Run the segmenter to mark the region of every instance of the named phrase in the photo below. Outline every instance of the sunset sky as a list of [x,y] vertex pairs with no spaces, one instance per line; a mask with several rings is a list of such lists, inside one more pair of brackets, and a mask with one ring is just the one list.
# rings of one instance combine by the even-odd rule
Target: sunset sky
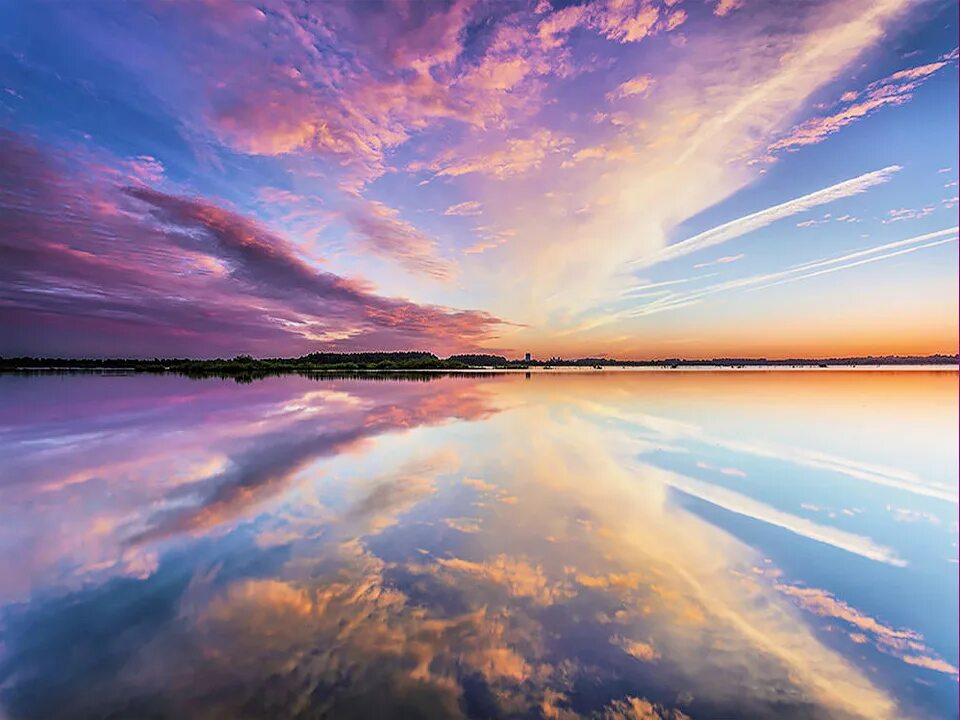
[[290,356],[318,350],[423,350],[623,358],[954,353],[958,342],[958,19],[954,0],[673,0],[378,2],[18,2],[0,0],[0,354],[71,356]]

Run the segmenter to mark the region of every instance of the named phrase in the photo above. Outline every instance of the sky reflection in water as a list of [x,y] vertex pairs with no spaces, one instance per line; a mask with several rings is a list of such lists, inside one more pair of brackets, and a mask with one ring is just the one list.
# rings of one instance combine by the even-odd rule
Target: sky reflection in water
[[0,551],[0,717],[242,717],[846,718],[957,717],[957,373],[946,372],[828,372],[734,373],[621,372],[448,377],[427,382],[273,378],[247,385],[173,377],[87,376],[0,377]]

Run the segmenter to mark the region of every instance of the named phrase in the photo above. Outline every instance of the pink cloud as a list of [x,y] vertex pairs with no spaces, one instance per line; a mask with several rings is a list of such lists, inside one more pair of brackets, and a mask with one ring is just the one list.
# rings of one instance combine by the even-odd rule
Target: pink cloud
[[290,205],[302,202],[305,198],[290,191],[271,187],[263,187],[258,192],[258,197],[263,201],[269,203]]
[[[320,425],[310,416],[276,428],[277,422],[266,424],[267,429],[248,439],[232,457],[227,467],[195,481],[190,489],[201,498],[198,503],[170,512],[158,512],[148,519],[146,529],[126,539],[125,545],[134,546],[155,542],[177,534],[202,532],[240,518],[287,488],[299,470],[319,458],[337,456],[356,448],[372,437],[425,425],[436,425],[452,418],[468,420],[484,418],[497,412],[487,397],[478,393],[472,381],[454,391],[438,395],[425,391],[395,391],[380,399],[365,396],[363,403],[344,403]],[[375,516],[389,501],[402,499],[397,493],[372,493],[343,518],[354,521],[363,516]],[[405,477],[405,490],[413,481]]]
[[479,227],[475,229],[480,238],[462,251],[467,254],[480,254],[503,245],[516,235],[515,231],[511,229],[498,230],[490,227]]
[[886,81],[880,81],[885,84],[890,81],[913,80],[925,78],[932,74],[946,65],[946,61],[941,61],[907,69],[893,73]]
[[912,92],[926,79],[948,64],[946,60],[936,62],[899,71],[887,77],[869,84],[863,92],[847,91],[839,98],[847,106],[830,115],[811,118],[792,129],[788,134],[769,145],[771,151],[796,148],[821,142],[844,127],[886,106],[897,106],[908,102],[912,97]]
[[[119,187],[124,175],[85,167],[83,176],[68,173],[42,151],[9,132],[0,134],[0,183],[5,188],[0,243],[5,259],[0,275],[4,292],[0,302],[1,351],[5,354],[172,356],[220,356],[246,352],[269,356],[296,354],[324,348],[377,347],[382,349],[424,347],[440,352],[471,348],[494,336],[501,321],[485,312],[456,310],[376,295],[361,283],[318,270],[303,260],[292,243],[243,215],[199,198],[172,195],[142,185]],[[382,207],[374,206],[368,216],[395,234],[385,241],[394,251],[411,253],[403,224]]]
[[642,96],[646,96],[656,80],[649,74],[640,74],[618,85],[617,88],[606,95],[607,101],[612,101],[638,95]]
[[[251,8],[227,12],[208,3],[164,4],[156,9],[156,24],[184,37],[183,51],[155,59],[153,66],[180,70],[184,87],[195,97],[198,116],[219,140],[242,152],[261,155],[314,154],[328,161],[344,188],[355,191],[386,171],[386,154],[429,125],[449,119],[482,126],[503,110],[505,88],[470,82],[471,64],[462,58],[464,33],[477,3],[472,0],[457,0],[447,3],[326,4],[294,8],[285,2],[265,1],[262,10]],[[116,59],[134,65],[157,51],[145,45]],[[335,40],[338,52],[325,51]]]
[[816,615],[846,623],[856,631],[853,640],[859,644],[872,640],[879,651],[893,656],[908,664],[955,676],[959,673],[955,666],[935,656],[932,650],[925,645],[923,636],[914,630],[893,628],[851,606],[822,589],[802,587],[779,582],[775,584],[777,590],[791,598],[798,606]]
[[[496,18],[489,41],[479,54],[464,54],[464,39],[469,23],[486,16],[473,0],[457,0],[449,4],[405,3],[321,5],[294,12],[283,3],[268,3],[266,13],[232,13],[225,17],[190,6],[164,6],[158,21],[183,24],[182,14],[193,13],[191,30],[196,36],[187,59],[206,99],[204,115],[217,137],[239,151],[260,155],[315,154],[329,161],[343,188],[355,193],[386,171],[388,154],[428,127],[450,120],[477,129],[507,126],[512,116],[526,117],[537,110],[539,85],[533,81],[546,75],[563,76],[573,71],[564,48],[565,34],[579,22],[584,11],[575,7],[548,14],[537,26],[529,15],[515,14]],[[210,33],[231,32],[231,46],[206,42]],[[335,39],[339,52],[320,52]]]
[[740,8],[745,4],[745,0],[715,0],[714,14],[718,16],[723,17]]
[[[677,0],[656,1],[652,0],[599,0],[595,2],[569,6],[547,15],[538,25],[538,36],[544,48],[558,48],[564,43],[564,35],[579,27],[590,29],[611,40],[621,43],[637,42],[661,32],[671,32],[685,22],[687,14],[683,9],[670,10]],[[546,13],[549,9],[549,4],[539,6]]]
[[537,129],[529,137],[507,139],[503,146],[484,153],[476,153],[469,155],[460,155],[455,151],[446,151],[430,163],[415,162],[408,167],[413,171],[428,169],[433,171],[436,175],[454,177],[475,173],[492,176],[499,179],[521,174],[539,167],[551,155],[562,152],[573,143],[572,139],[546,129]]
[[656,4],[643,0],[639,2],[632,0],[607,0],[599,3],[591,17],[590,24],[606,37],[623,43],[640,41],[656,32],[659,18],[659,9]]
[[[466,377],[440,393],[426,383],[393,383],[389,389],[357,381],[331,379],[323,383],[292,377],[237,388],[223,383],[191,383],[182,379],[128,378],[121,393],[105,393],[100,378],[78,378],[63,392],[0,407],[0,420],[23,431],[25,438],[59,439],[60,457],[54,466],[44,454],[29,450],[36,442],[4,444],[5,469],[20,480],[5,489],[6,510],[23,520],[4,525],[5,540],[14,535],[25,551],[0,567],[0,595],[5,601],[24,597],[40,586],[77,586],[119,575],[143,577],[155,570],[155,555],[142,544],[184,533],[201,533],[232,525],[289,490],[297,469],[312,461],[341,454],[386,433],[440,424],[452,418],[483,419],[499,411],[475,378]],[[404,493],[373,492],[352,506],[351,520],[376,520]],[[183,428],[205,423],[205,433],[183,433]],[[428,471],[431,463],[426,459],[415,470]],[[74,442],[81,432],[85,441]],[[112,498],[105,509],[104,496]]]
[[154,157],[147,155],[141,155],[127,162],[132,177],[135,181],[147,184],[159,184],[164,178],[165,169],[162,163]]
[[560,47],[564,43],[565,38],[560,37],[580,25],[586,16],[589,8],[585,5],[572,5],[552,13],[538,24],[537,33],[542,45],[546,48]]
[[482,211],[482,204],[476,201],[466,201],[449,206],[444,212],[444,215],[453,216],[468,216],[479,215]]
[[792,148],[819,143],[842,128],[884,106],[902,104],[910,99],[910,95],[891,95],[884,97],[875,97],[859,103],[854,104],[830,116],[814,118],[805,122],[792,130],[790,134],[772,143],[768,148],[773,151]]
[[436,241],[402,218],[397,210],[377,201],[363,200],[357,198],[347,212],[347,217],[364,246],[377,255],[395,260],[407,270],[439,280],[450,280],[457,270],[452,262],[439,256]]
[[681,8],[670,13],[667,17],[664,28],[667,32],[671,32],[685,22],[688,17],[686,11]]
[[[574,152],[570,158],[562,163],[562,167],[567,168],[572,167],[579,163],[590,160],[597,160],[607,163],[613,163],[635,159],[638,154],[637,148],[631,143],[625,141],[621,138],[617,138],[608,143],[586,147]],[[582,208],[576,212],[583,212]],[[582,207],[589,207],[588,204]]]

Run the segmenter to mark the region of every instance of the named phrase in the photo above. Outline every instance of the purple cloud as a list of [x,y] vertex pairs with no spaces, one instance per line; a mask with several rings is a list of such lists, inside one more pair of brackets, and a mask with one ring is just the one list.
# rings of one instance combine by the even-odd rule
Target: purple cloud
[[277,356],[324,349],[425,347],[441,352],[471,347],[494,336],[500,320],[484,312],[456,310],[377,295],[364,283],[321,271],[301,259],[291,243],[249,218],[200,198],[168,194],[139,183],[137,175],[80,158],[57,162],[24,137],[3,131],[0,135],[0,306],[1,353],[5,354],[174,356],[221,356],[241,352]]

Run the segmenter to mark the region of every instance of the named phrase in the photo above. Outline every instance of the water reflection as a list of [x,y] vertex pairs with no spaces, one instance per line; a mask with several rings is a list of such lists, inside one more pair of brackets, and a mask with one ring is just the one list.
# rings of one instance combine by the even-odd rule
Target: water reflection
[[245,384],[164,376],[0,376],[0,442],[5,463],[0,490],[0,603],[0,713],[16,717],[239,717],[849,718],[954,717],[957,685],[957,373],[942,372],[620,373],[449,376],[422,383],[283,377]]

